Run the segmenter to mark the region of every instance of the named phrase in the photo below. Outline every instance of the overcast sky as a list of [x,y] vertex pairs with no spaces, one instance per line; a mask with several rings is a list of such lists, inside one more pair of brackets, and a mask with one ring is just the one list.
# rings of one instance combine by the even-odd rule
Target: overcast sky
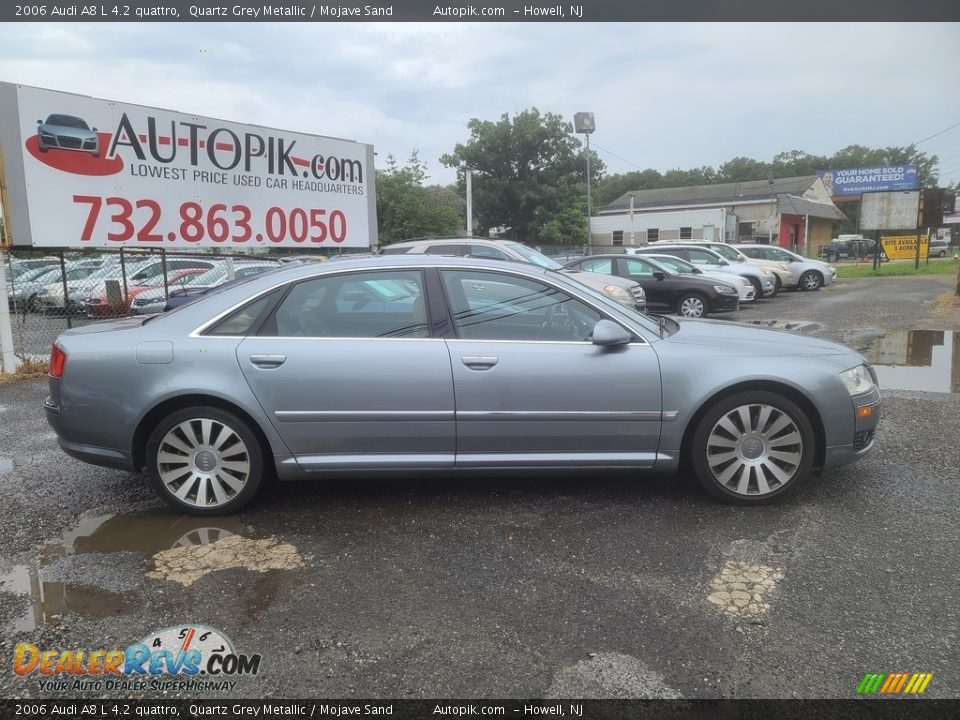
[[[179,110],[208,116],[373,143],[380,167],[389,152],[403,160],[417,148],[433,182],[452,182],[455,173],[439,164],[439,157],[467,138],[466,123],[472,116],[490,120],[534,106],[571,118],[575,111],[594,111],[598,128],[591,140],[610,172],[714,166],[740,154],[767,161],[780,151],[795,149],[826,155],[850,144],[902,147],[960,122],[960,24],[561,24],[557,23],[483,24],[398,23],[394,24],[108,24],[7,25],[0,49],[0,80]],[[960,130],[959,126],[918,146],[940,157],[941,185],[960,178]]]

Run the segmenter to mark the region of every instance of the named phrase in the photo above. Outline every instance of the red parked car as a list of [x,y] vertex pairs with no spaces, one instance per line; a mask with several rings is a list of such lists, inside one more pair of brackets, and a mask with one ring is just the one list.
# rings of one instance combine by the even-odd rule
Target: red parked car
[[[162,281],[158,284],[148,283],[128,286],[126,298],[122,298],[119,304],[109,302],[106,287],[101,286],[83,302],[87,317],[93,318],[111,318],[129,315],[133,300],[139,295],[148,290],[163,286]],[[167,284],[171,289],[180,279],[207,272],[208,268],[187,268],[169,272]],[[120,291],[122,296],[123,289],[121,284]]]

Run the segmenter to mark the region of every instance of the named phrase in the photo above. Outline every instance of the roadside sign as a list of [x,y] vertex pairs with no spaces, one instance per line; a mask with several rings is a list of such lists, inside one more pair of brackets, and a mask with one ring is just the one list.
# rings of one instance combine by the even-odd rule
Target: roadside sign
[[[918,235],[906,235],[904,236],[881,236],[881,241],[883,249],[889,259],[915,259],[917,251],[917,247]],[[920,243],[920,258],[926,258],[928,253],[928,235],[923,235],[919,237]]]
[[861,230],[910,230],[918,228],[918,218],[920,198],[920,191],[903,191],[899,192],[869,192],[862,195],[859,218]]
[[233,250],[257,247],[366,247],[376,242],[373,145],[185,114],[173,111],[0,82],[0,144],[5,163],[6,210],[15,246],[56,247],[100,247],[131,246],[157,248],[221,247]]

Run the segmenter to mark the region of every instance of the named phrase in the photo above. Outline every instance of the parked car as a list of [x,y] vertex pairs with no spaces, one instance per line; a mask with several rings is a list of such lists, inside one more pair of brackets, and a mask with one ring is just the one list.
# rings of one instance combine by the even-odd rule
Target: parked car
[[[220,266],[198,274],[181,276],[173,283],[167,286],[168,295],[164,293],[163,286],[149,289],[139,294],[131,303],[130,315],[141,315],[154,314],[168,310],[190,301],[196,297],[231,280],[231,272],[226,263]],[[233,268],[233,279],[242,279],[279,267],[279,262],[255,262],[237,261]]]
[[566,269],[621,276],[636,282],[644,288],[648,310],[672,312],[690,318],[705,317],[711,313],[737,310],[739,306],[739,293],[731,283],[712,279],[676,273],[649,257],[622,255],[595,255],[574,260],[564,265]]
[[28,270],[18,277],[11,280],[7,287],[8,302],[11,311],[25,311],[33,308],[35,297],[45,285],[61,275],[59,263],[55,265],[41,265]]
[[801,484],[815,467],[825,470],[863,458],[873,448],[880,398],[873,370],[858,353],[822,339],[747,325],[647,316],[596,292],[567,275],[524,264],[416,254],[287,267],[251,278],[158,316],[95,323],[63,332],[52,347],[45,413],[63,450],[82,461],[133,471],[144,469],[158,494],[180,511],[204,515],[233,512],[250,502],[269,467],[281,480],[408,474],[499,474],[553,469],[671,471],[688,465],[709,493],[726,502],[753,504],[779,499]]
[[727,272],[705,271],[687,261],[674,256],[658,254],[652,254],[643,256],[654,260],[673,272],[686,275],[691,275],[718,280],[731,284],[737,289],[741,305],[754,302],[756,298],[756,291],[754,287],[746,278],[739,275]]
[[937,239],[931,239],[928,245],[928,257],[933,257],[942,258],[946,256],[949,251],[949,241]]
[[751,258],[743,253],[733,245],[723,242],[699,240],[665,240],[658,243],[666,245],[677,243],[689,246],[696,246],[709,248],[730,262],[735,262],[764,267],[773,272],[776,286],[775,292],[768,297],[773,297],[784,287],[792,288],[796,286],[797,279],[790,266],[785,262]]
[[724,272],[736,274],[745,278],[754,286],[757,297],[773,297],[778,293],[774,272],[768,269],[745,263],[728,261],[712,249],[696,245],[665,244],[655,243],[633,249],[633,253],[639,255],[655,255],[662,254],[671,255],[687,261],[706,271]]
[[[842,259],[873,258],[877,250],[877,242],[872,239],[859,237],[860,238],[834,239],[819,248],[818,256],[823,257],[828,263]],[[881,262],[886,262],[888,258],[881,245],[879,249]]]
[[832,283],[836,278],[837,272],[835,267],[823,261],[806,258],[798,254],[777,246],[757,244],[739,244],[733,246],[749,258],[761,260],[778,261],[790,266],[796,281],[795,288],[806,291],[817,290],[824,286]]
[[[426,238],[391,244],[384,247],[381,251],[383,255],[410,254],[419,254],[485,258],[532,264],[545,269],[563,270],[563,265],[541,253],[518,242],[472,238]],[[588,273],[578,273],[568,270],[575,278],[620,303],[642,310],[646,307],[645,295],[641,286],[634,282],[613,276],[605,276]]]

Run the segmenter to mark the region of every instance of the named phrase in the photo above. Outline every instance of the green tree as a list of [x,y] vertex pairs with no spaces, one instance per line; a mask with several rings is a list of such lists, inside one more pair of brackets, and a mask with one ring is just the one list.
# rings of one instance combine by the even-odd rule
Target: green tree
[[387,244],[410,238],[430,235],[449,236],[457,234],[462,224],[458,213],[446,200],[422,185],[426,175],[426,167],[414,150],[405,166],[399,166],[394,155],[388,156],[386,169],[377,171],[376,188],[379,244]]
[[[511,117],[506,113],[496,122],[472,118],[467,125],[471,138],[465,143],[457,144],[452,152],[441,157],[441,163],[458,169],[461,187],[464,166],[473,170],[474,211],[480,228],[506,227],[513,238],[532,243],[557,244],[581,244],[586,238],[586,222],[578,223],[574,216],[577,206],[583,213],[586,191],[586,156],[582,144],[573,133],[571,125],[559,115],[530,108]],[[591,173],[594,181],[602,175],[604,165],[591,150]]]

